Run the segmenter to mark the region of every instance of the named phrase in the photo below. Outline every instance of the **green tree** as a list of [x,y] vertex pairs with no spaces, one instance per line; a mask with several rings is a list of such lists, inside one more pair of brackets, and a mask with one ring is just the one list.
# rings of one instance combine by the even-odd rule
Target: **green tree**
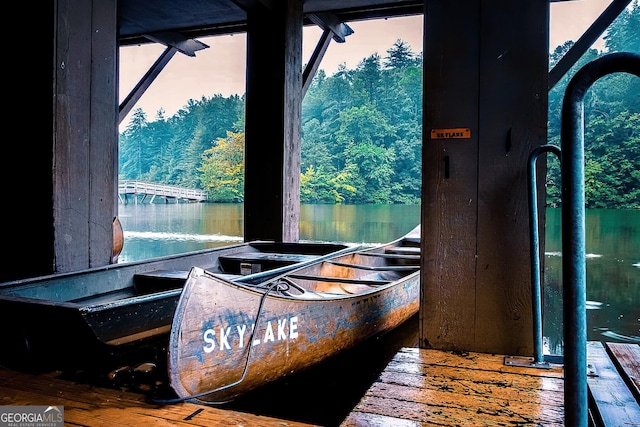
[[402,69],[411,66],[416,65],[416,56],[409,44],[398,38],[391,48],[387,50],[387,56],[385,59],[384,64],[387,68],[396,69]]
[[202,163],[199,169],[202,174],[200,178],[203,187],[208,193],[210,201],[221,202],[242,202],[244,198],[244,133],[235,133],[228,131],[226,138],[218,138],[214,146],[206,150],[202,156]]

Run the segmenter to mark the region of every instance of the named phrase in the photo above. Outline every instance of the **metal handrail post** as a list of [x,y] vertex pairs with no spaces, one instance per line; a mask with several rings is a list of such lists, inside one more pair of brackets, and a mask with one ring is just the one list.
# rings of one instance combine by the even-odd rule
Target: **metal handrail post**
[[529,213],[530,235],[532,299],[533,325],[534,364],[542,364],[546,361],[544,359],[543,346],[542,294],[540,257],[539,238],[539,231],[537,194],[536,163],[539,156],[544,153],[553,152],[561,161],[561,149],[554,145],[543,145],[534,149],[529,156],[528,170],[529,180]]
[[562,175],[562,206],[563,290],[564,352],[564,375],[565,425],[569,427],[575,426],[588,427],[588,405],[586,347],[586,269],[584,167],[584,95],[593,83],[603,76],[618,72],[627,72],[640,77],[640,55],[631,53],[612,53],[599,58],[586,65],[578,71],[568,84],[563,101],[561,129],[562,149],[561,171]]

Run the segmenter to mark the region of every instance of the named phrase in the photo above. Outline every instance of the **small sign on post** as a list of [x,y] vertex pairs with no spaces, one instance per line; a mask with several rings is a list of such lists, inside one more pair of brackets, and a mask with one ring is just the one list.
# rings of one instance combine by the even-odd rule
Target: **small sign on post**
[[431,129],[431,139],[471,139],[471,133],[469,128],[448,128],[444,129]]

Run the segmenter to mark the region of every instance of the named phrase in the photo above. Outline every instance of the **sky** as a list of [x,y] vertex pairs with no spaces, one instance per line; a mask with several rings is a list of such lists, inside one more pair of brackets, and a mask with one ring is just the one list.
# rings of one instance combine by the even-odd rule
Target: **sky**
[[[186,104],[189,99],[197,100],[219,94],[225,97],[245,94],[245,71],[246,38],[244,34],[236,34],[197,39],[210,47],[197,52],[194,58],[179,53],[175,55],[133,108],[143,108],[149,121],[153,121],[159,109],[164,109],[165,117],[170,117]],[[362,59],[377,53],[384,58],[388,49],[400,38],[416,53],[422,53],[423,15],[347,23],[355,32],[346,38],[346,43],[331,42],[319,67],[330,76],[336,72],[340,64],[344,63],[348,69],[354,69]],[[568,40],[576,41],[609,4],[612,0],[575,0],[563,2],[552,2],[550,8],[550,51]],[[124,99],[165,49],[164,45],[153,44],[120,48],[120,101]],[[321,30],[313,25],[303,28],[303,62],[307,63],[321,35]],[[131,113],[121,123],[121,128],[128,124]],[[598,41],[594,47],[602,50],[602,42]]]

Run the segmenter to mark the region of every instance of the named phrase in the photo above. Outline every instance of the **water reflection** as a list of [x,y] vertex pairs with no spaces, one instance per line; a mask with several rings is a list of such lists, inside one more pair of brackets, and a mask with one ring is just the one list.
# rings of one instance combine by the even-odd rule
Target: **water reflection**
[[[586,264],[587,286],[587,339],[601,341],[636,342],[640,343],[640,271],[637,267],[640,259],[640,210],[619,210],[591,209],[586,211],[586,245],[587,257]],[[561,211],[557,209],[547,209],[547,218],[544,284],[544,324],[543,333],[549,340],[550,351],[555,354],[562,354],[562,300]]]
[[[591,210],[586,212],[587,286],[587,306],[588,339],[627,342],[640,342],[640,210]],[[243,204],[199,204],[119,205],[119,215],[125,234],[125,242],[119,261],[124,262],[233,244],[243,241]],[[400,237],[415,227],[420,219],[420,206],[386,205],[310,205],[301,206],[300,239],[304,241],[328,241],[344,243],[384,243]],[[561,210],[548,208],[545,238],[544,307],[543,334],[547,337],[550,351],[556,354],[562,354],[562,271]]]

